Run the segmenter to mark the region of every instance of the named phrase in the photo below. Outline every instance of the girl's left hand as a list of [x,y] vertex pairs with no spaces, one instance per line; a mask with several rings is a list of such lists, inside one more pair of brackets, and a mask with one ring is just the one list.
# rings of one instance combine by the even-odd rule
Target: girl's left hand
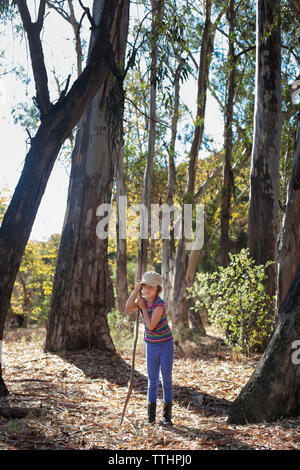
[[135,301],[135,302],[141,310],[146,309],[146,307],[145,300],[142,298],[137,298]]

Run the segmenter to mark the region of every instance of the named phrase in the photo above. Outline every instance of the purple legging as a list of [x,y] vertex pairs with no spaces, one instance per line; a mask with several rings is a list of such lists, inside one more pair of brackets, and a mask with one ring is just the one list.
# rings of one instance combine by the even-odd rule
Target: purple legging
[[172,384],[172,374],[174,350],[174,344],[172,340],[160,343],[150,343],[146,342],[147,371],[148,373],[148,401],[156,404],[159,384],[159,373],[161,368],[163,390],[163,394],[164,402],[171,402],[173,397]]

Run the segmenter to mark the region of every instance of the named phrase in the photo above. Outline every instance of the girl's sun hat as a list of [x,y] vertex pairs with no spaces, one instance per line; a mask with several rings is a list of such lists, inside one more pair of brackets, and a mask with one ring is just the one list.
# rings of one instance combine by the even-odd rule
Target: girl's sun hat
[[144,273],[141,282],[143,284],[147,284],[153,286],[162,286],[162,278],[160,274],[155,272],[149,271]]

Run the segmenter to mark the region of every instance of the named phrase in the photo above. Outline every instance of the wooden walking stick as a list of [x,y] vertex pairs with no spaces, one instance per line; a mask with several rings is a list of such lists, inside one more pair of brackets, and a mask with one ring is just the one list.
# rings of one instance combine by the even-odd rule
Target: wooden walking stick
[[134,380],[134,370],[135,360],[136,348],[138,337],[139,319],[140,311],[141,311],[138,307],[138,311],[136,316],[135,333],[134,342],[133,346],[132,357],[131,372],[129,386],[125,402],[121,419],[120,425],[121,427],[124,418],[127,405],[129,401],[133,386]]

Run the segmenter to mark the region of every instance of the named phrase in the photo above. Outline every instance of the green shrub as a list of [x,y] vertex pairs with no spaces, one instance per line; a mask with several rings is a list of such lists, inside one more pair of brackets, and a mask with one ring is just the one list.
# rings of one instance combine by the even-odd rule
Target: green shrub
[[221,267],[215,272],[211,274],[197,274],[194,284],[189,290],[189,296],[195,299],[195,309],[204,304],[208,312],[209,318],[212,324],[221,328],[225,333],[227,342],[229,346],[244,353],[260,351],[263,343],[270,335],[274,327],[274,315],[270,313],[274,311],[274,299],[267,295],[264,284],[266,277],[266,269],[272,262],[256,266],[254,260],[250,258],[248,249],[243,249],[237,254],[230,254],[230,264],[225,268]]

